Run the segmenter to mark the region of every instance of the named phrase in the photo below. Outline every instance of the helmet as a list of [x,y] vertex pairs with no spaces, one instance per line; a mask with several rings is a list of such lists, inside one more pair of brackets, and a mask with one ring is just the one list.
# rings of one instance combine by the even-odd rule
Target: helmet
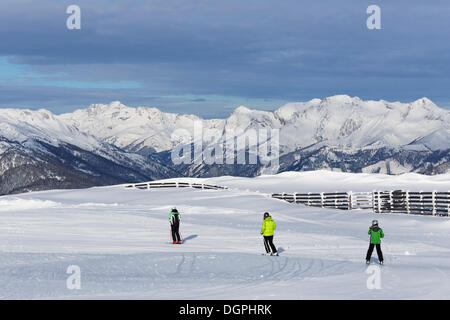
[[170,210],[173,212],[178,212],[176,207],[174,207]]
[[378,221],[377,220],[373,220],[372,222],[372,226],[378,226]]
[[271,215],[267,212],[264,213],[264,218],[266,218],[270,216]]

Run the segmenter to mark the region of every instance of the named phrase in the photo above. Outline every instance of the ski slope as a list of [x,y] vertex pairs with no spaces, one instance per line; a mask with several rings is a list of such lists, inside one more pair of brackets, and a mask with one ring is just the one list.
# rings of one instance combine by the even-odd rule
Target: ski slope
[[[374,214],[367,210],[344,211],[307,207],[269,198],[267,192],[299,191],[319,187],[343,190],[362,189],[369,191],[376,187],[409,186],[413,189],[448,189],[449,175],[429,177],[416,175],[395,176],[346,174],[321,171],[313,173],[289,173],[252,179],[225,177],[189,180],[227,185],[229,190],[168,189],[150,190],[129,189],[119,186],[74,190],[59,190],[0,197],[0,299],[450,299],[450,222],[449,218],[412,216],[389,214]],[[368,244],[368,227],[373,219],[378,219],[385,233],[382,245],[386,263],[381,269],[381,289],[368,289],[364,259]],[[263,256],[264,246],[259,232],[264,211],[270,212],[277,225],[274,241],[280,252],[280,257]],[[169,241],[168,212],[175,205],[182,214],[181,232],[185,240],[183,245],[172,245]],[[71,290],[66,287],[67,269],[71,265],[78,265],[81,271],[81,290]],[[376,252],[371,259],[376,262]]]

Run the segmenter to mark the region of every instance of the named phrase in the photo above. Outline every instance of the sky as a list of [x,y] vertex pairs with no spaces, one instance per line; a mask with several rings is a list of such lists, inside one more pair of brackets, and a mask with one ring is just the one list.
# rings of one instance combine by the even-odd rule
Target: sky
[[[156,107],[166,112],[191,113],[208,118],[226,116],[240,105],[265,110],[274,110],[286,103],[343,94],[367,99],[409,102],[426,96],[441,107],[450,108],[450,2],[446,0],[421,1],[415,0],[282,0],[69,0],[1,0],[0,8],[0,107],[27,108],[33,109],[46,108],[57,114],[68,112],[97,103],[107,103],[118,100],[129,106]],[[381,30],[367,29],[367,7],[374,4],[381,8]],[[76,4],[81,9],[81,29],[69,30],[65,24],[70,15],[66,13],[67,7]]]

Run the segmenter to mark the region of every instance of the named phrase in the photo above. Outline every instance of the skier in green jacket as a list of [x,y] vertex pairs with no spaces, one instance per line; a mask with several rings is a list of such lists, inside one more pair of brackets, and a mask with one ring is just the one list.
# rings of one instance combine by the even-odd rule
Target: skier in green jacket
[[382,264],[384,263],[383,255],[381,249],[381,238],[384,238],[384,234],[382,229],[378,226],[378,221],[373,219],[372,224],[372,225],[369,229],[368,233],[370,236],[370,242],[366,257],[366,263],[369,265],[372,254],[374,247],[376,247],[379,263]]
[[179,231],[180,222],[181,218],[181,215],[176,208],[173,208],[170,213],[169,216],[169,220],[171,227],[171,232],[172,236],[173,244],[181,244],[181,237]]
[[267,254],[278,256],[277,250],[274,244],[273,243],[274,230],[276,229],[276,225],[274,221],[272,219],[268,212],[265,212],[263,218],[263,222],[261,230],[261,235],[263,235],[265,248]]

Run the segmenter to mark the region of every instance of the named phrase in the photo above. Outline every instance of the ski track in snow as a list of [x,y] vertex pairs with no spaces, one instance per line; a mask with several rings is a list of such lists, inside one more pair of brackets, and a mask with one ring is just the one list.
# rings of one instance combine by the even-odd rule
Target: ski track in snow
[[[0,299],[159,299],[238,299],[450,299],[450,222],[447,218],[412,216],[393,214],[374,214],[369,211],[345,211],[307,207],[267,198],[264,194],[241,189],[259,190],[258,179],[241,179],[242,188],[217,191],[212,190],[174,189],[146,190],[126,189],[122,186],[76,190],[49,191],[1,197],[0,202],[14,209],[0,211]],[[366,284],[368,275],[364,259],[368,244],[367,230],[371,220],[377,218],[386,235],[382,245],[386,263],[381,269],[381,290],[368,290]],[[270,212],[277,224],[274,242],[281,252],[279,257],[263,256],[264,246],[259,232],[264,211]],[[181,231],[186,241],[181,245],[172,245],[169,241],[168,211],[176,204],[182,215]],[[81,270],[81,290],[70,290],[66,288],[67,268],[71,265],[78,265]],[[375,251],[371,261],[377,261]]]
[[[304,279],[329,275],[340,275],[344,274],[352,269],[347,263],[326,261],[315,259],[307,259],[284,257],[259,257],[247,254],[218,254],[212,259],[210,254],[185,253],[169,257],[165,254],[102,255],[87,255],[23,254],[2,254],[2,260],[15,264],[6,266],[2,265],[1,270],[2,298],[51,298],[55,293],[59,298],[70,297],[85,297],[83,291],[89,291],[88,298],[106,292],[110,295],[121,295],[130,291],[149,290],[150,293],[142,293],[144,298],[170,298],[170,294],[165,293],[151,292],[158,287],[177,288],[185,286],[189,287],[199,283],[209,282],[208,289],[214,289],[215,283],[222,285],[226,283],[229,290],[234,287],[259,287],[263,288],[271,283],[283,283],[287,286],[290,281],[298,281]],[[71,264],[78,264],[82,271],[82,290],[75,292],[66,289],[64,285],[67,277],[63,271]],[[236,263],[226,262],[233,259]]]

